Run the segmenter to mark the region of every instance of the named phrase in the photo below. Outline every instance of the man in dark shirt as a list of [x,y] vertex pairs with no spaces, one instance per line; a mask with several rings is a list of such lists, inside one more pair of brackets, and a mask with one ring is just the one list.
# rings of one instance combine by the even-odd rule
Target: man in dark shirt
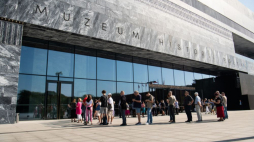
[[121,91],[120,96],[121,94],[120,102],[121,112],[123,123],[119,126],[126,126],[127,124],[126,123],[126,119],[125,112],[127,107],[126,106],[126,97],[124,96],[125,92],[123,91]]
[[[100,99],[101,103],[100,114],[101,112],[101,117],[99,118],[103,119],[103,115],[105,118],[105,115],[107,120],[107,114],[108,108],[107,107],[108,103],[107,100],[108,100],[106,95],[106,91],[104,90],[103,89],[102,94],[103,94]],[[102,126],[102,123],[101,124]]]
[[185,91],[185,95],[184,104],[185,110],[188,120],[184,122],[191,122],[192,121],[191,106],[194,101],[192,97],[190,96],[188,91]]
[[138,116],[138,123],[135,124],[137,125],[141,125],[140,111],[141,109],[141,96],[138,91],[135,91],[134,93],[135,97],[136,98],[132,100],[133,102],[133,106],[134,104],[133,108],[134,107]]

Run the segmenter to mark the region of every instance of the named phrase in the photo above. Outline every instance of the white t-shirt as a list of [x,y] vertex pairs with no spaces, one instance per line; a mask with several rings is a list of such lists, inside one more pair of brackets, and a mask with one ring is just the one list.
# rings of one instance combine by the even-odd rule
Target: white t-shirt
[[114,110],[114,103],[112,98],[111,96],[108,100],[108,103],[111,104],[112,107],[111,110]]

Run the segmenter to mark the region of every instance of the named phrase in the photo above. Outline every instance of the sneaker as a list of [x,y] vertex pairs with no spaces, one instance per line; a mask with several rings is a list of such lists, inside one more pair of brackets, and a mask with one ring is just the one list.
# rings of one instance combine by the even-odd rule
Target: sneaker
[[146,121],[146,125],[149,125],[148,121],[147,123]]
[[119,126],[127,126],[127,124],[122,124]]
[[136,125],[141,125],[140,121],[139,123],[134,124]]

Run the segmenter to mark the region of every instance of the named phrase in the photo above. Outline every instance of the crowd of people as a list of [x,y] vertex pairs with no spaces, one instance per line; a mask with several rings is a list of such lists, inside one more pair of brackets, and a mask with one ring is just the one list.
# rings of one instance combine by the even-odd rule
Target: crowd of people
[[[107,96],[105,90],[102,90],[102,96],[98,100],[96,99],[94,103],[91,95],[85,95],[84,99],[79,98],[77,104],[75,99],[68,106],[71,110],[71,122],[76,122],[77,117],[77,123],[81,123],[84,118],[84,125],[93,124],[93,118],[99,119],[97,124],[104,125],[112,124],[115,115],[115,111],[114,107],[115,103],[110,92]],[[135,96],[132,100],[132,108],[134,109],[138,119],[137,125],[141,125],[141,115],[143,118],[146,112],[147,118],[146,125],[150,125],[153,124],[153,116],[157,116],[158,114],[165,115],[169,115],[169,123],[175,123],[176,121],[175,113],[177,115],[179,112],[179,104],[176,98],[170,90],[167,96],[166,102],[163,100],[159,101],[155,101],[155,97],[147,91],[146,97],[142,102],[142,97],[138,91],[134,91],[134,96]],[[184,105],[184,109],[187,116],[187,122],[192,122],[192,115],[191,111],[192,105],[195,105],[195,110],[197,114],[198,122],[203,121],[202,116],[202,112],[205,112],[205,114],[216,114],[219,119],[218,121],[223,121],[228,118],[227,109],[227,98],[224,92],[221,93],[217,90],[214,95],[214,99],[208,99],[201,100],[197,91],[194,93],[195,99],[192,98],[188,91],[185,91]],[[118,102],[120,115],[122,119],[122,124],[119,126],[126,126],[127,124],[126,117],[130,117],[130,105],[126,101],[125,92],[121,90],[120,95],[119,104]],[[93,114],[93,108],[95,108],[94,115]]]

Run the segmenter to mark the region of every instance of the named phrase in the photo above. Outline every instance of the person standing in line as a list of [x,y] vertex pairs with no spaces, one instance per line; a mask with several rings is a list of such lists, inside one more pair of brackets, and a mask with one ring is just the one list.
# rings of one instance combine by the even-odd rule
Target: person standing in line
[[198,97],[198,92],[196,92],[194,93],[195,97],[195,104],[194,102],[196,110],[198,119],[197,122],[203,121],[202,120],[202,116],[201,109],[202,105],[201,104],[201,100],[199,96]]
[[112,123],[114,116],[114,102],[112,98],[112,94],[110,93],[108,93],[108,119],[107,119],[110,124],[112,124]]
[[240,99],[239,102],[240,110],[243,110],[242,103],[242,101]]
[[154,102],[154,97],[149,93],[146,94],[146,95],[148,99],[145,100],[145,101],[147,104],[147,123],[145,124],[149,125],[147,124],[151,125],[153,122],[152,114],[152,110]]
[[175,105],[176,115],[179,115],[179,104],[177,100],[176,99],[175,103],[174,107]]
[[141,105],[141,110],[142,116],[144,119],[145,112],[145,108],[146,106],[144,101]]
[[135,99],[132,100],[133,102],[134,107],[138,116],[138,123],[135,124],[137,125],[141,125],[141,119],[140,115],[141,105],[141,96],[138,91],[134,91]]
[[126,115],[125,117],[126,112],[125,114],[127,108],[126,103],[127,105],[126,101],[126,97],[124,96],[125,94],[125,92],[123,91],[120,92],[121,97],[119,102],[121,103],[119,105],[121,109],[120,113],[121,111],[122,115],[121,113],[122,119],[122,124],[119,126],[126,126],[127,125],[126,120]]
[[215,94],[215,99],[214,103],[216,106],[217,113],[217,117],[220,118],[218,121],[224,121],[223,117],[224,118],[225,117],[222,103],[222,100],[219,93],[215,93],[214,96]]
[[76,111],[78,122],[76,123],[79,123],[81,121],[82,124],[82,116],[81,118],[82,111],[81,106],[82,108],[82,99],[80,98],[79,97],[78,102],[76,106]]
[[162,115],[163,117],[165,114],[165,105],[164,100],[161,100],[160,107]]
[[68,105],[68,106],[71,110],[71,122],[76,122],[76,120],[75,120],[77,117],[76,112],[76,108],[77,104],[76,103],[76,99],[72,99],[74,100],[69,104]]
[[157,106],[155,102],[153,104],[152,112],[153,116],[157,116],[157,107],[156,109]]
[[227,106],[227,97],[226,97],[224,92],[222,92],[221,94],[222,96],[223,102],[224,112],[224,116],[225,114],[224,120],[227,119],[228,119]]
[[170,121],[168,122],[175,123],[175,119],[174,106],[176,99],[174,95],[173,96],[172,91],[169,91],[168,95],[169,103],[169,107]]
[[100,111],[101,104],[100,99],[96,100],[98,101],[96,105],[96,117],[98,117],[98,121],[99,119],[98,124],[102,123],[101,122],[100,114],[101,116]]
[[92,117],[93,107],[93,103],[92,96],[90,95],[88,95],[88,97],[86,101],[86,121],[85,125],[86,125],[90,122],[88,120],[90,117],[91,124],[92,126],[92,119],[93,115]]
[[165,106],[165,111],[166,115],[169,115],[169,101],[170,100],[166,99]]
[[88,95],[85,95],[85,96],[82,103],[82,110],[84,122],[84,126],[86,124],[86,120],[85,122],[86,116],[86,105],[85,104],[88,97]]
[[[107,109],[108,104],[107,100],[108,100],[106,95],[106,91],[104,90],[102,90],[102,94],[103,94],[100,99],[101,103],[101,107],[100,112],[101,116],[99,117],[102,119],[105,117],[106,118],[104,124],[106,124],[107,126],[108,122],[107,118],[108,108]],[[103,121],[101,119],[101,124],[99,125],[103,125]]]
[[188,91],[185,91],[185,95],[184,104],[186,114],[188,119],[186,119],[188,120],[184,122],[191,122],[192,121],[191,106],[193,103],[194,102],[192,97],[190,96]]

